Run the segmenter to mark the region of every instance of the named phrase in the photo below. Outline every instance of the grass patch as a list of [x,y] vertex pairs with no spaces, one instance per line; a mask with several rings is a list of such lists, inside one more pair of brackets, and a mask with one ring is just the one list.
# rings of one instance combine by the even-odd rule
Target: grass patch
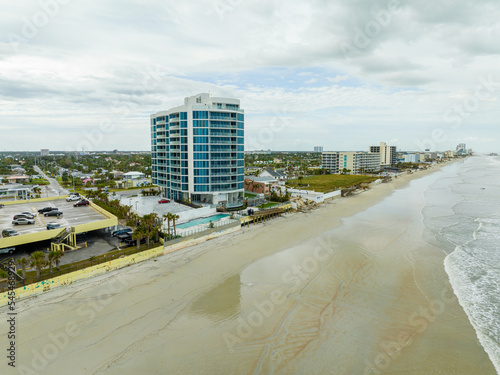
[[[307,185],[306,189],[315,191],[325,193],[359,184],[365,182],[372,182],[378,179],[378,177],[367,176],[363,175],[350,175],[332,174],[330,175],[323,175],[304,177],[301,182],[302,186]],[[300,188],[298,179],[288,180],[287,185],[294,188]]]
[[48,185],[50,184],[48,180],[41,178],[37,179],[33,179],[30,183],[30,184],[37,185]]
[[264,209],[273,207],[279,204],[278,202],[270,202],[263,204],[257,207]]
[[257,194],[246,193],[245,191],[245,198],[253,198],[257,197]]

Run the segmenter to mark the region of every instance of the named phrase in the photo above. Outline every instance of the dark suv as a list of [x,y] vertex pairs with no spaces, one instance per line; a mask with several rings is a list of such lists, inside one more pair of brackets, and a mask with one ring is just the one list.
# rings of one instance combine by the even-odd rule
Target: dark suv
[[49,212],[53,210],[58,210],[58,208],[54,207],[46,207],[42,209],[39,209],[38,212],[40,213],[44,213]]
[[55,209],[44,213],[45,218],[46,217],[48,216],[52,216],[61,217],[63,214],[63,212],[58,210],[59,209]]

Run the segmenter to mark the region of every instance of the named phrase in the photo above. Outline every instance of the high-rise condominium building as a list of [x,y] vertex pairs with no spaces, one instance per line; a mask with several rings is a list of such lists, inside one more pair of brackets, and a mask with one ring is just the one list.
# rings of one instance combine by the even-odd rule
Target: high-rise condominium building
[[379,153],[380,155],[380,162],[381,166],[388,166],[395,165],[397,160],[397,151],[396,146],[387,146],[386,142],[381,142],[379,146],[370,146],[370,153]]
[[323,146],[315,146],[314,149],[315,154],[316,152],[320,153],[323,152]]
[[153,183],[161,188],[164,196],[173,199],[218,204],[222,203],[228,206],[237,206],[242,204],[244,196],[244,112],[240,107],[240,101],[235,99],[211,97],[211,94],[204,93],[185,98],[184,105],[151,115],[152,175]]

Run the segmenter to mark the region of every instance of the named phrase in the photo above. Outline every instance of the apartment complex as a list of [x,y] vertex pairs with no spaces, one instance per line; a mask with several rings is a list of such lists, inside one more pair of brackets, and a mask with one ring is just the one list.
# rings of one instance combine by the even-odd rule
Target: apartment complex
[[235,206],[242,204],[244,196],[244,112],[240,107],[240,101],[236,99],[211,97],[208,92],[185,98],[184,105],[156,113],[151,115],[152,178],[153,183],[162,189],[163,195],[171,199],[186,200],[214,204],[224,204],[228,206]]
[[316,152],[319,153],[323,152],[323,146],[315,146],[314,149],[315,154]]
[[322,162],[323,168],[327,169],[331,173],[340,173],[363,174],[373,172],[378,172],[380,169],[380,155],[377,153],[358,151],[345,151],[341,152],[322,152]]
[[370,153],[376,153],[380,154],[380,162],[381,166],[391,166],[397,164],[397,151],[396,146],[388,146],[385,142],[381,142],[379,146],[370,146]]

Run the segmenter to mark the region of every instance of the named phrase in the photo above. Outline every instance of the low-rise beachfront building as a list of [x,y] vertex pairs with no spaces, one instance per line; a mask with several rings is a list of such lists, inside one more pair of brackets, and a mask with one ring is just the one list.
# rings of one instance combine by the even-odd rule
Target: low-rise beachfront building
[[323,152],[322,157],[322,167],[332,173],[339,173],[362,174],[380,171],[380,156],[378,153],[359,151],[343,151],[341,152]]
[[252,193],[268,195],[273,191],[277,191],[278,183],[274,178],[270,177],[256,177],[250,176],[245,178],[245,191],[252,192]]
[[420,154],[419,154],[413,153],[415,154],[406,154],[404,158],[404,162],[407,163],[420,163]]
[[282,183],[286,182],[287,178],[286,174],[282,172],[277,170],[273,170],[272,168],[265,168],[259,175],[258,177],[264,177],[271,178]]
[[151,115],[152,178],[154,184],[161,188],[163,195],[171,199],[184,200],[214,204],[223,204],[227,207],[235,207],[243,205],[244,193],[244,112],[238,99],[213,97],[207,93],[204,93],[185,98],[184,105],[160,112]]
[[322,164],[323,168],[327,170],[330,173],[335,174],[339,173],[339,153],[337,152],[323,152],[322,155]]

